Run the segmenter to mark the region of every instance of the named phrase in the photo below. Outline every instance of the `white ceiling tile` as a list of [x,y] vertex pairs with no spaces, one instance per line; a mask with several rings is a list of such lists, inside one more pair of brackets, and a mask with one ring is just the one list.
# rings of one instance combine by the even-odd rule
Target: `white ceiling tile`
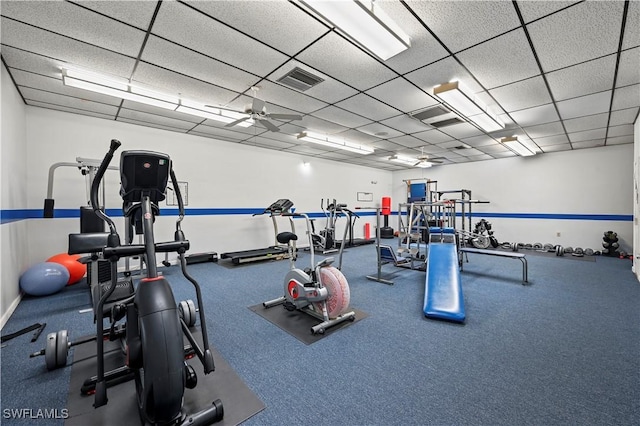
[[[276,112],[273,107],[277,106],[286,107],[290,110],[281,112],[286,114],[292,110],[307,113],[326,107],[327,103],[311,97],[305,94],[273,82],[264,80],[259,84],[260,89],[257,97],[264,100],[268,103],[267,108],[272,107],[272,112]],[[247,101],[251,102],[251,98],[246,101],[242,101],[242,105],[236,105],[241,108]]]
[[611,97],[611,90],[563,101],[557,103],[558,109],[563,119],[567,119],[596,114],[608,111]]
[[466,157],[481,156],[483,153],[477,149],[473,148],[468,148],[470,149],[464,149],[456,150],[456,154],[457,152],[458,154]]
[[613,79],[616,62],[616,54],[612,54],[598,59],[586,62],[545,74],[555,100],[558,101],[612,89],[613,85]]
[[571,145],[567,143],[568,144],[560,144],[552,145],[544,147],[544,152],[554,152],[567,151],[572,150],[572,149]]
[[480,82],[487,89],[507,84],[541,74],[524,32],[521,28],[508,33],[473,47],[458,54],[458,58]]
[[532,126],[545,123],[549,123],[559,121],[559,118],[553,105],[551,104],[547,104],[514,112],[510,114],[513,119],[519,126],[524,127]]
[[388,139],[390,140],[390,141],[401,145],[404,147],[412,148],[419,147],[424,145],[424,141],[421,140],[409,135],[404,135],[406,136],[402,136],[395,138]]
[[612,111],[611,114],[609,125],[612,126],[623,124],[633,124],[638,116],[639,109],[636,107],[625,109],[622,110]]
[[401,111],[391,107],[365,94],[362,93],[335,104],[335,106],[351,111],[356,111],[361,115],[375,121],[379,121],[398,115]]
[[382,83],[395,77],[394,73],[376,60],[334,32],[328,34],[296,56],[296,59],[348,85],[360,90],[365,90]]
[[2,45],[2,57],[9,66],[10,68],[22,70],[54,78],[61,79],[61,69],[65,62],[55,60],[50,58],[22,50],[16,49],[8,46]]
[[385,64],[399,73],[405,73],[427,64],[448,56],[447,52],[442,46],[423,26],[409,11],[406,7],[399,2],[379,1],[375,4],[382,7],[385,13],[395,22],[401,25],[402,29],[410,38],[411,47],[397,55],[388,59]]
[[189,114],[178,112],[157,107],[128,100],[124,100],[122,103],[122,108],[124,108],[166,117],[178,120],[192,123],[193,126],[206,120],[205,118],[200,117]]
[[621,51],[620,60],[616,82],[616,87],[618,87],[640,83],[640,47],[629,49],[630,50]]
[[448,149],[461,148],[459,147],[465,148],[469,146],[460,141],[456,140],[452,140],[452,141],[445,142],[437,144],[439,147]]
[[612,110],[619,110],[634,107],[640,106],[640,84],[633,85],[615,89]]
[[576,142],[572,143],[573,148],[575,149],[579,149],[592,148],[604,146],[605,141],[603,140],[605,139],[595,139],[597,140],[592,140]]
[[570,142],[566,134],[559,134],[552,136],[535,138],[535,142],[538,146],[542,147],[546,147],[551,145],[566,144]]
[[485,2],[431,1],[410,0],[406,2],[451,51],[456,52],[482,41],[493,37],[515,28],[520,25],[516,12],[510,2],[495,1]]
[[93,10],[139,28],[146,30],[151,22],[157,3],[153,1],[142,0],[112,1],[96,1],[82,0],[82,6]]
[[358,93],[358,91],[311,67],[294,60],[289,61],[266,77],[272,82],[276,82],[280,78],[297,67],[324,80],[316,85],[304,91],[304,95],[312,97],[328,103],[334,103],[352,96]]
[[386,125],[395,129],[402,129],[403,132],[408,133],[413,133],[422,132],[431,128],[431,127],[427,125],[416,119],[404,114],[385,120],[380,123]]
[[607,127],[609,117],[609,113],[600,113],[602,114],[591,115],[572,119],[564,120],[564,124],[567,131],[570,133]]
[[98,112],[92,112],[89,108],[79,109],[72,108],[68,107],[41,102],[29,100],[27,105],[60,111],[68,112],[68,113],[84,115],[103,119],[114,120],[117,109],[114,109],[113,114],[106,114]]
[[488,154],[493,155],[501,153],[512,153],[509,149],[502,145],[494,141],[494,143],[490,145],[486,145],[479,148],[482,151]]
[[577,1],[537,1],[530,0],[526,1],[519,1],[518,6],[523,16],[525,23],[528,23],[532,21],[548,15],[573,4],[578,3]]
[[313,113],[313,116],[342,125],[343,126],[353,128],[363,126],[370,123],[371,120],[334,106],[329,106]]
[[[259,81],[260,77],[248,73],[201,54],[154,36],[150,36],[143,52],[141,60],[193,78],[241,93]],[[136,80],[137,74],[132,77]]]
[[598,139],[603,139],[606,134],[606,128],[602,128],[600,129],[596,129],[577,132],[571,133],[568,134],[571,143],[593,140]]
[[547,123],[539,125],[524,128],[527,134],[532,138],[536,138],[556,135],[560,134],[564,134],[565,131],[562,126],[562,123],[558,121],[558,122]]
[[184,129],[178,128],[173,127],[165,125],[159,122],[142,121],[122,116],[118,116],[117,121],[134,125],[160,129],[168,131],[183,133],[188,133]]
[[420,153],[429,154],[439,155],[443,153],[448,151],[447,149],[437,145],[422,145],[424,146],[420,146]]
[[389,140],[381,140],[373,143],[370,145],[378,149],[382,149],[392,151],[397,151],[402,149],[406,147]]
[[[283,151],[296,153],[300,154],[315,155],[321,155],[325,152],[332,152],[337,150],[319,149],[306,144],[302,145],[296,145]],[[314,146],[320,146],[319,144]]]
[[223,127],[215,127],[206,124],[208,123],[212,123],[211,119],[206,121],[205,124],[198,125],[189,132],[190,134],[205,135],[208,137],[213,137],[222,139],[228,141],[232,141],[237,142],[246,139],[246,135],[229,130]]
[[401,136],[403,133],[380,123],[373,123],[357,128],[356,130],[364,133],[370,135],[375,136],[379,138],[390,138],[394,137]]
[[607,137],[628,136],[633,136],[634,132],[634,126],[631,124],[627,124],[623,125],[613,126],[609,127],[607,134]]
[[622,9],[623,3],[618,1],[590,1],[581,3],[527,25],[533,44],[544,71],[547,72],[609,54],[614,53],[618,48],[622,15]]
[[640,2],[636,1],[628,2],[629,6],[622,48],[626,49],[630,47],[640,46]]
[[633,135],[626,135],[628,136],[608,137],[605,144],[609,145],[628,144],[634,143],[634,139]]
[[196,11],[185,5],[175,2],[163,2],[154,23],[152,31],[155,34],[187,47],[244,70],[259,75],[263,75],[281,65],[287,60],[287,56],[247,36]]
[[270,149],[288,149],[294,147],[296,144],[276,140],[260,136],[256,136],[249,139],[249,140],[242,142],[244,144],[253,146],[257,146]]
[[473,93],[481,92],[483,90],[481,86],[477,84],[471,75],[452,57],[448,57],[444,59],[425,67],[419,69],[405,75],[405,77],[426,92],[432,94],[435,86],[454,80],[460,81],[465,86]]
[[425,132],[414,133],[413,136],[418,138],[426,142],[434,144],[452,140],[454,138],[449,135],[444,133],[436,129],[425,131]]
[[492,156],[499,159],[500,158],[516,157],[518,155],[516,154],[510,150],[505,148],[505,151],[501,152],[491,153]]
[[354,142],[361,143],[367,145],[371,145],[381,138],[363,133],[353,129],[350,129],[343,132],[336,134],[336,136],[342,137],[347,140]]
[[52,59],[56,61],[62,61],[91,70],[97,70],[103,73],[110,74],[121,77],[129,78],[135,66],[135,59],[130,57],[111,52],[104,49],[93,46],[20,23],[2,17],[0,28],[1,32],[2,48],[8,46],[32,52]]
[[366,93],[402,111],[412,111],[434,105],[438,103],[434,98],[418,88],[403,78],[399,77],[369,90]]
[[[294,55],[323,34],[327,32],[329,28],[293,4],[285,0],[270,0],[268,1],[187,1],[186,3],[216,19],[226,23],[231,26],[274,48],[278,49],[289,55]],[[272,30],[277,27],[277,31]]]
[[551,98],[542,77],[537,76],[525,80],[490,90],[491,94],[505,111],[510,112],[550,103],[552,102]]
[[483,133],[472,125],[468,123],[459,124],[443,127],[439,130],[455,138],[464,138],[479,135]]
[[49,104],[53,107],[55,105],[72,109],[75,109],[79,111],[86,110],[96,113],[114,116],[118,110],[117,106],[63,95],[24,87],[25,88],[21,88],[21,92],[28,104],[32,101],[40,103]]
[[[2,16],[14,18],[28,24],[96,46],[133,57],[137,56],[145,37],[145,32],[77,6],[70,2],[54,1],[32,1],[18,2],[8,1],[2,3]],[[95,31],[99,27],[103,31]]]
[[496,144],[496,140],[490,137],[485,135],[480,135],[482,136],[478,136],[467,138],[462,139],[462,142],[472,147],[477,148],[479,147],[482,148],[486,146],[490,146]]
[[117,117],[134,120],[146,123],[155,124],[186,131],[191,129],[194,127],[194,123],[190,122],[162,116],[145,112],[121,108]]
[[298,133],[305,130],[314,131],[320,133],[334,134],[342,132],[348,129],[350,126],[345,126],[326,120],[309,115],[305,115],[301,121],[295,121],[281,126],[281,131],[292,134]]

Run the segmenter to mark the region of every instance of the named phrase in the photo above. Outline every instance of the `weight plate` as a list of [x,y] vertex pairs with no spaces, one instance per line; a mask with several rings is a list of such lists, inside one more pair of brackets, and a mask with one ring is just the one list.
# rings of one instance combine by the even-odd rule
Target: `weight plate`
[[585,250],[584,248],[584,254],[588,256],[590,256],[594,254],[594,250],[590,248],[586,248]]
[[564,252],[568,254],[574,253],[573,252],[573,248],[570,246],[566,247],[565,246]]
[[536,250],[541,250],[543,247],[542,243],[534,243],[533,245],[533,249]]
[[554,249],[554,245],[549,243],[545,243],[547,244],[544,244],[543,249],[547,251],[553,251]]
[[564,254],[564,249],[561,245],[557,245],[555,249],[556,256],[563,256]]
[[190,327],[194,324],[192,324],[191,312],[187,301],[180,301],[178,307],[180,317],[188,327]]
[[61,330],[57,332],[56,351],[56,368],[64,367],[66,365],[69,347],[68,342],[68,335],[67,330]]
[[498,241],[495,237],[491,236],[492,237],[489,237],[491,245],[493,248],[497,248],[499,246],[499,242]]
[[191,319],[191,324],[188,324],[189,328],[195,325],[197,318],[195,305],[193,300],[189,299],[187,302],[190,311]]
[[47,335],[45,350],[45,360],[46,366],[49,371],[53,370],[57,368],[56,358],[57,352],[56,344],[57,340],[57,334],[54,332]]

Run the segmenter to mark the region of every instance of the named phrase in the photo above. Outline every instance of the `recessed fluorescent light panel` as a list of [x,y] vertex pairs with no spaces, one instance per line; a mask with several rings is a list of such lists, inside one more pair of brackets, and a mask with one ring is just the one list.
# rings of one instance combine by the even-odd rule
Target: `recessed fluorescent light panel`
[[413,167],[426,168],[432,167],[433,163],[426,161],[419,161],[415,158],[406,157],[401,155],[395,155],[390,157],[389,156],[389,160],[409,166]]
[[439,86],[434,89],[434,94],[452,108],[467,119],[473,122],[487,132],[500,130],[505,127],[504,123],[496,116],[488,111],[487,106],[483,104],[479,99],[474,99],[468,90],[464,88],[456,80]]
[[532,156],[536,154],[521,142],[523,141],[519,141],[517,136],[513,136],[511,137],[507,137],[500,139],[500,143],[507,147],[521,156]]
[[374,152],[374,148],[367,146],[351,142],[339,137],[305,131],[297,135],[297,139],[338,149],[340,149],[364,155],[370,154]]
[[355,42],[374,55],[384,61],[396,55],[410,47],[410,38],[381,8],[378,4],[370,0],[345,0],[341,1],[303,0],[302,4],[340,30]]

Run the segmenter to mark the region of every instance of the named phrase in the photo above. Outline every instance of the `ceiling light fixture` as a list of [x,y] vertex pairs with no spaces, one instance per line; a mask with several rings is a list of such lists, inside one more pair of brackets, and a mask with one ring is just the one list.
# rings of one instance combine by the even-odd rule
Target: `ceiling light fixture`
[[410,38],[373,0],[351,0],[345,1],[305,0],[300,2],[342,31],[355,42],[374,55],[384,61],[396,55],[410,47]]
[[432,167],[433,163],[426,161],[418,161],[416,164],[416,158],[412,158],[399,155],[394,155],[388,158],[389,160],[413,167],[426,168]]
[[500,143],[507,147],[521,156],[532,156],[536,154],[535,152],[531,150],[525,145],[520,141],[519,141],[517,136],[513,136],[509,137],[505,137],[500,139]]
[[496,116],[489,112],[487,106],[476,98],[472,98],[468,93],[467,89],[462,87],[458,81],[448,82],[434,88],[434,95],[441,99],[449,106],[454,109],[460,114],[476,124],[487,132],[500,130],[505,127],[504,123]]
[[[235,121],[241,117],[246,117],[244,115],[230,111],[212,107],[186,100],[180,102],[180,104],[176,109],[176,111],[205,118],[224,123],[230,123]],[[253,125],[253,120],[250,119],[236,124],[241,127],[248,127]]]
[[297,135],[297,139],[334,148],[365,155],[370,154],[374,152],[374,148],[364,145],[357,144],[336,136],[324,135],[312,132],[305,131]]

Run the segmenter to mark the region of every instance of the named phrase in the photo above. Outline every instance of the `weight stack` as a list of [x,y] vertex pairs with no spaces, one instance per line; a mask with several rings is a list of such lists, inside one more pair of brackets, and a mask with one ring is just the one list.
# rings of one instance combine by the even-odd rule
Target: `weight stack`
[[618,257],[619,255],[619,240],[616,232],[609,231],[604,232],[602,245],[603,247],[602,254],[607,256]]

